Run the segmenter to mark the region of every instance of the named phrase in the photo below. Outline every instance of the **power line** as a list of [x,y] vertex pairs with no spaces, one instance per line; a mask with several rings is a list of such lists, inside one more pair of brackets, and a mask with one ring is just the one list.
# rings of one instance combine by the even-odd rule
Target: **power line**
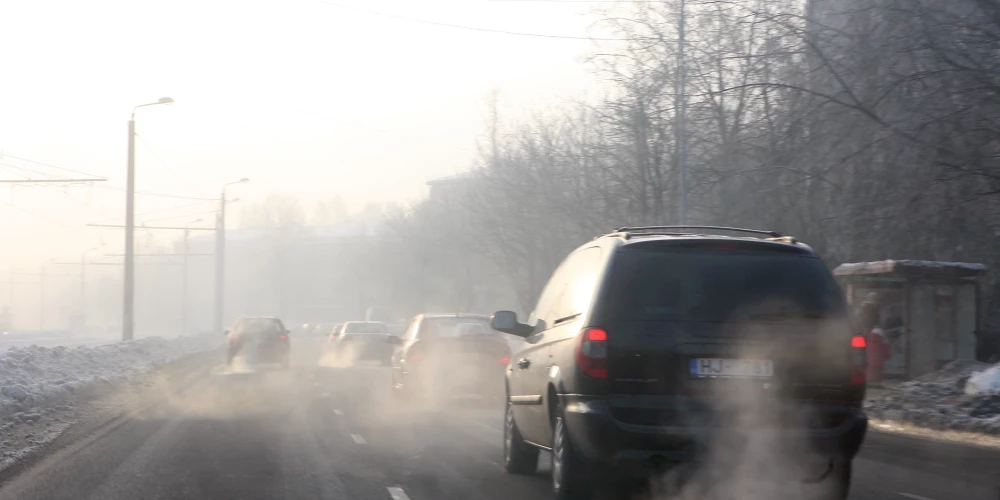
[[0,153],[0,158],[7,157],[27,162],[70,172],[91,177],[101,177],[96,175],[85,172],[57,166],[46,163],[24,158],[4,153]]
[[[194,203],[155,210],[142,213],[136,215],[137,217],[140,216],[153,214],[160,213],[180,209],[203,205],[209,203],[209,201],[203,201]],[[97,221],[94,221],[94,223],[100,223],[113,221],[122,219],[125,217],[116,217],[114,218],[105,219]],[[210,200],[211,202],[215,202],[217,200]]]
[[[163,193],[135,190],[136,194],[151,196],[166,197],[170,198],[194,200],[209,201],[215,201],[214,198],[195,197]],[[96,187],[124,192],[127,189],[121,187],[109,185],[94,185]]]
[[469,26],[441,22],[388,13],[335,3],[324,0],[316,0],[321,3],[338,8],[391,18],[432,25],[474,31],[509,35],[556,39],[600,41],[623,41],[638,40],[631,38],[608,38],[586,37],[563,35],[557,35],[510,31]]
[[190,214],[185,214],[159,218],[143,220],[143,223],[174,219],[188,217],[196,217],[201,215],[205,215],[209,214],[218,213],[218,210],[214,210],[210,211],[202,212]]

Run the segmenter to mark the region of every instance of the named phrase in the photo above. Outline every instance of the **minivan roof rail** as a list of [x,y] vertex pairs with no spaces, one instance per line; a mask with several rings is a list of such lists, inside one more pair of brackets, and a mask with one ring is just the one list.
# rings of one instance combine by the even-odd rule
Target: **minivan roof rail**
[[616,229],[614,232],[618,233],[637,232],[653,232],[669,230],[690,229],[705,229],[721,231],[740,232],[765,235],[775,238],[780,238],[784,236],[776,231],[717,226],[701,225],[669,225],[665,226],[652,226],[624,227]]

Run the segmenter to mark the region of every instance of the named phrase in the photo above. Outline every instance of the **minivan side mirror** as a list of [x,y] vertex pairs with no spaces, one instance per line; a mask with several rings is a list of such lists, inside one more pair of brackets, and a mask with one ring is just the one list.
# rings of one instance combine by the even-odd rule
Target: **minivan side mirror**
[[491,327],[495,330],[520,337],[527,337],[531,335],[534,329],[527,325],[519,322],[516,313],[511,311],[497,311],[491,319]]
[[393,345],[400,345],[403,343],[402,339],[398,336],[390,334],[386,334],[386,342]]
[[230,330],[225,330],[223,334],[228,336],[230,332]]

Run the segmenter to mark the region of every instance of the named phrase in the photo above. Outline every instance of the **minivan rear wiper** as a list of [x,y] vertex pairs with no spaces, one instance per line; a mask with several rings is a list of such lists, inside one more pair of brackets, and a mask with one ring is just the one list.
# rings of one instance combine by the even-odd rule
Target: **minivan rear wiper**
[[827,318],[824,314],[811,312],[797,312],[795,313],[759,313],[750,315],[747,319],[754,320],[770,320],[793,319],[823,319]]

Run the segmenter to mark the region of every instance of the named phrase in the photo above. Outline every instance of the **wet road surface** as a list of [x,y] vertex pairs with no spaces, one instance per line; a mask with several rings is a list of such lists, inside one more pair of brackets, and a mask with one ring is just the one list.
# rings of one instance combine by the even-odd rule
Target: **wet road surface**
[[[203,376],[161,397],[159,403],[139,410],[84,439],[56,451],[4,482],[0,490],[0,500],[83,499],[353,499],[436,500],[503,499],[536,500],[549,498],[548,454],[542,453],[540,472],[531,476],[509,476],[500,468],[502,409],[473,401],[454,401],[446,408],[408,405],[391,399],[388,369],[376,367],[330,368],[315,364],[320,342],[298,338],[296,362],[291,371],[231,372],[217,366],[205,366]],[[882,434],[871,434],[856,463],[851,499],[918,500],[1000,500],[1000,455],[996,451]]]

